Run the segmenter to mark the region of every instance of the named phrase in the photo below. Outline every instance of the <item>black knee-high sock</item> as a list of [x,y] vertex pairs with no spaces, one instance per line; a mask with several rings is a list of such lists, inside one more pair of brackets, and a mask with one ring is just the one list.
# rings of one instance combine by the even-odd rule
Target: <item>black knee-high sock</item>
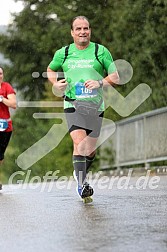
[[87,156],[86,157],[86,171],[87,173],[89,169],[95,158],[95,155],[91,156],[93,157]]
[[73,155],[73,164],[76,175],[78,181],[78,185],[81,187],[84,182],[84,181],[86,177],[86,160],[85,156],[77,155]]

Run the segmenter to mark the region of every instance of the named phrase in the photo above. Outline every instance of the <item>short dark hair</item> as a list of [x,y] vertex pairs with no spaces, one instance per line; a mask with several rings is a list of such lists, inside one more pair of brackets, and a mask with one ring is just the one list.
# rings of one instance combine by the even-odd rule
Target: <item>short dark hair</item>
[[77,16],[73,18],[71,22],[71,30],[73,30],[73,24],[76,19],[84,19],[88,21],[90,27],[90,24],[88,18],[84,16]]

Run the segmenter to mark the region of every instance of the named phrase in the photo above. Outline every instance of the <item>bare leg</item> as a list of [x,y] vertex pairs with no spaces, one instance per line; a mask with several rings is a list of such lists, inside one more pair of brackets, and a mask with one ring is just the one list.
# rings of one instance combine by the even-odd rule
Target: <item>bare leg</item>
[[70,135],[73,141],[73,145],[74,149],[73,151],[73,155],[91,156],[92,156],[96,155],[95,154],[96,145],[98,138],[93,138],[86,135],[86,131],[81,129],[79,129],[71,132]]

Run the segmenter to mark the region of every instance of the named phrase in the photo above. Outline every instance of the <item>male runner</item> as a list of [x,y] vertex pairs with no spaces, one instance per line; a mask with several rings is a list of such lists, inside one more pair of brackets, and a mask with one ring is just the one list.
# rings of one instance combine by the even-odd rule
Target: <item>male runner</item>
[[[119,77],[111,55],[107,48],[90,41],[91,35],[91,28],[88,19],[84,16],[77,16],[72,20],[71,29],[71,36],[73,37],[74,43],[71,44],[56,51],[54,56],[47,69],[48,78],[55,88],[64,93],[64,109],[71,138],[73,142],[73,158],[74,174],[77,179],[78,184],[77,189],[81,198],[86,198],[93,195],[93,189],[86,181],[86,175],[90,166],[95,158],[96,148],[95,146],[99,136],[102,123],[104,109],[103,92],[103,87],[118,84],[119,82]],[[58,78],[57,72],[61,69],[65,73],[65,78],[61,80],[56,79]]]

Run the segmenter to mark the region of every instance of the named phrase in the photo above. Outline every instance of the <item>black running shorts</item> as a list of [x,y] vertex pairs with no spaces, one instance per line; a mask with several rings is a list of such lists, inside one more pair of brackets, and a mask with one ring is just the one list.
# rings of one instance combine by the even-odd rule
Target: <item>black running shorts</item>
[[0,160],[3,160],[4,158],[4,154],[9,142],[12,132],[12,131],[8,132],[0,132]]
[[69,132],[71,132],[78,129],[83,129],[87,132],[85,133],[91,137],[95,138],[99,137],[102,124],[102,123],[104,112],[100,112],[96,115],[92,116],[88,115],[84,115],[79,113],[74,109],[76,108],[66,108],[68,109],[64,109],[68,126]]

